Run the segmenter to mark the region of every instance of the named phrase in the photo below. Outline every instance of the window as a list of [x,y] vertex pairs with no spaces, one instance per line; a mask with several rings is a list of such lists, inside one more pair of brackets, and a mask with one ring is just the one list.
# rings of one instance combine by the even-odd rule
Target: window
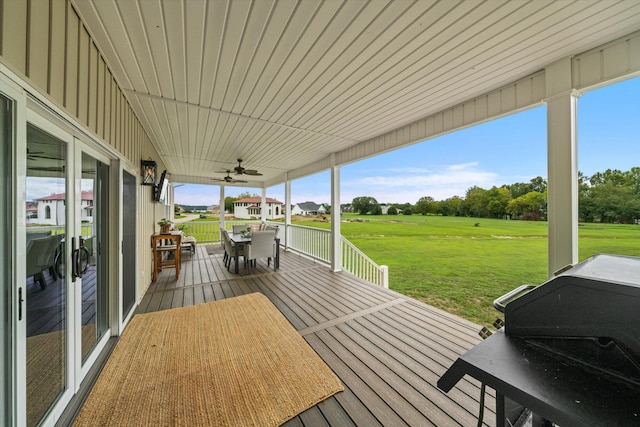
[[45,219],[51,219],[51,210],[50,206],[46,206],[45,209]]

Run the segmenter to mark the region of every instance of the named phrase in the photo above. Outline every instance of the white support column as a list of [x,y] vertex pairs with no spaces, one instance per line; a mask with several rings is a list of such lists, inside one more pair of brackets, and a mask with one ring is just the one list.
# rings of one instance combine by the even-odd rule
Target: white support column
[[578,92],[571,88],[571,68],[570,61],[564,60],[550,66],[546,71],[548,98],[547,103],[548,173],[548,273],[550,277],[561,268],[578,263],[578,187],[577,132],[576,121]]
[[264,187],[262,188],[261,197],[261,213],[260,217],[262,222],[265,222],[267,218],[267,213],[266,192],[266,188]]
[[330,254],[331,262],[331,268],[333,272],[341,271],[341,240],[340,223],[341,219],[340,200],[340,168],[334,164],[331,168],[331,250]]
[[[220,218],[219,222],[220,224],[220,228],[225,228],[225,191],[224,185],[220,185],[219,190],[219,206]],[[222,236],[219,237],[222,238]]]
[[290,245],[291,237],[290,227],[291,223],[291,182],[288,178],[288,173],[285,177],[285,213],[284,242],[285,250],[289,250],[288,249]]

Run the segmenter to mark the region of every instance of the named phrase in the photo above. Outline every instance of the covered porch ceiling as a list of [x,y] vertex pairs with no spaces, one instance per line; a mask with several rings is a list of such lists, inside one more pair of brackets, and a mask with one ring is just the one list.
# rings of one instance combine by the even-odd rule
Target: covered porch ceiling
[[438,1],[332,0],[328,1],[206,0],[72,0],[153,143],[173,182],[214,183],[211,178],[222,178],[224,169],[232,171],[241,157],[245,168],[257,169],[263,176],[243,176],[250,186],[261,187],[284,181],[286,177],[301,176],[336,154],[349,150],[361,158],[390,149],[382,145],[373,151],[357,149],[380,136],[541,71],[550,64],[640,30],[640,3],[636,0],[609,1],[591,0],[569,1],[448,0]]

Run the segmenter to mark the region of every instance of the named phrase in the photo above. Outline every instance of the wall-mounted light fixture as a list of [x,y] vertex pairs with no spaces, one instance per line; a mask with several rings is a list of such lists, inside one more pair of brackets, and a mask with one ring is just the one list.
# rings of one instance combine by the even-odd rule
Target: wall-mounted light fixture
[[157,163],[150,159],[148,160],[141,160],[141,165],[142,185],[155,185],[156,181],[156,175]]

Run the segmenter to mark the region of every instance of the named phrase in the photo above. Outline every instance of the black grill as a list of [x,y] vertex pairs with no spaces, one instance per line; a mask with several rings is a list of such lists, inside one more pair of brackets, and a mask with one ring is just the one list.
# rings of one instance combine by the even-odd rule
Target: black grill
[[514,425],[548,426],[554,424],[565,426],[640,426],[640,258],[605,255],[598,255],[583,262],[538,286],[523,286],[498,299],[494,304],[505,316],[505,326],[459,358],[438,381],[438,387],[447,392],[467,373],[496,391],[497,427]]

